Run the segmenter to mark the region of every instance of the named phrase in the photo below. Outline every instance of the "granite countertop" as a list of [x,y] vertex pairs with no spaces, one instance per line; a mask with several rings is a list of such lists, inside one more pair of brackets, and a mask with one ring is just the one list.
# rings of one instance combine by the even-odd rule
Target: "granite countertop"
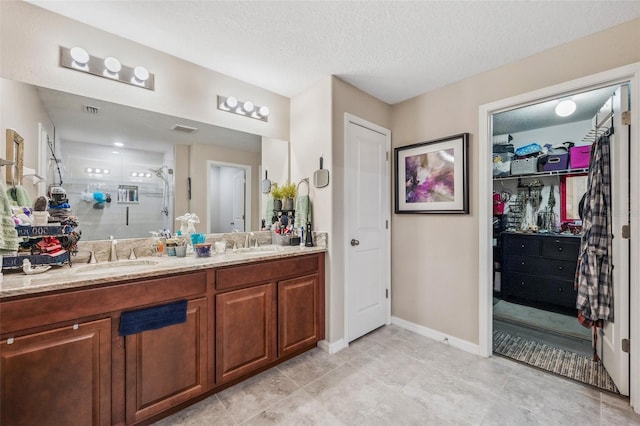
[[114,283],[126,280],[146,278],[171,274],[197,271],[215,267],[243,264],[259,261],[286,258],[327,251],[323,247],[283,246],[271,246],[252,251],[248,249],[239,250],[235,252],[229,250],[224,254],[212,253],[211,257],[196,257],[194,253],[182,258],[164,255],[159,257],[155,256],[140,257],[134,260],[120,260],[116,262],[102,262],[94,264],[76,263],[72,265],[54,266],[49,270],[41,274],[27,275],[21,271],[9,272],[4,273],[0,286],[0,299],[9,297],[30,295],[65,289],[72,289]]

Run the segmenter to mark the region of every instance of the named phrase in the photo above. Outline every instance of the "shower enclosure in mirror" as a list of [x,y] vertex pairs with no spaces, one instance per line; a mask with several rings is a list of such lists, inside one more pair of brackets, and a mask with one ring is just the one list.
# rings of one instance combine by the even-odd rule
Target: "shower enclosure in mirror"
[[[61,183],[68,193],[73,212],[78,217],[84,240],[104,239],[111,235],[117,238],[132,237],[147,237],[149,231],[165,228],[176,230],[175,217],[193,211],[201,217],[198,232],[215,232],[215,222],[210,218],[211,209],[224,200],[211,199],[208,161],[238,164],[250,168],[250,177],[246,184],[251,190],[251,200],[247,200],[246,230],[258,230],[265,200],[259,192],[259,177],[268,169],[269,175],[283,182],[288,181],[288,142],[140,109],[0,78],[3,89],[2,112],[12,111],[2,117],[19,116],[20,120],[5,119],[2,126],[11,127],[13,120],[38,130],[40,124],[49,129],[50,144],[37,142],[36,136],[30,151],[25,151],[25,162],[40,175],[46,177],[48,184],[28,186],[34,192],[46,190],[46,185]],[[117,201],[120,186],[138,186],[139,203]],[[19,102],[10,96],[19,96],[34,102]],[[28,135],[37,134],[37,130],[20,132]],[[25,110],[16,111],[15,105]],[[50,150],[55,151],[55,161]]]

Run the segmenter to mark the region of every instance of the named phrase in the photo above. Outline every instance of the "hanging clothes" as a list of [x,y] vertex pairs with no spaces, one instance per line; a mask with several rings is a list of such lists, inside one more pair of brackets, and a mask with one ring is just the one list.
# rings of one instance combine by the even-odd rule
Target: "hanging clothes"
[[601,327],[604,320],[613,321],[614,317],[613,306],[612,259],[611,210],[610,139],[608,133],[599,138],[595,143],[592,148],[588,179],[587,190],[581,204],[583,225],[580,249],[576,272],[575,287],[578,292],[576,304],[579,322],[586,327],[594,327],[594,336],[597,336],[595,328]]

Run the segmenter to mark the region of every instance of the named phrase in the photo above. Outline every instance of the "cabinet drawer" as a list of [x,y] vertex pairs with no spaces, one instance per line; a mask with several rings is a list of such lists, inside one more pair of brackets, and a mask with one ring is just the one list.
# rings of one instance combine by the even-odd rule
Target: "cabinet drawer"
[[503,290],[507,296],[511,296],[535,302],[546,303],[558,306],[574,308],[576,303],[577,292],[573,287],[573,281],[547,278],[539,276],[517,273],[509,274],[508,279],[503,285]]
[[510,236],[504,239],[504,244],[503,249],[505,255],[526,255],[539,256],[541,249],[541,244],[540,240],[535,238],[521,237],[514,237]]
[[549,259],[536,257],[516,256],[508,256],[505,263],[507,270],[511,272],[530,274],[552,277],[572,280],[575,275],[576,262],[574,261]]
[[579,241],[573,239],[569,240],[565,238],[555,238],[551,237],[549,238],[544,238],[542,244],[542,255],[545,257],[550,257],[556,259],[570,260],[577,261],[579,249]]
[[226,290],[269,281],[303,275],[311,274],[317,272],[319,268],[319,262],[317,254],[308,256],[300,256],[290,259],[242,265],[218,269],[216,272],[216,290]]

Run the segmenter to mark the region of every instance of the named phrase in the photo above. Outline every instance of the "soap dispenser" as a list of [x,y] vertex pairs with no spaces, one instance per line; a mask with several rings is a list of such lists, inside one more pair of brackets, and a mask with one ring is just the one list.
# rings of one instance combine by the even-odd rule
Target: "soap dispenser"
[[312,235],[311,226],[311,222],[307,222],[305,236],[305,246],[308,247],[313,247],[314,245]]

